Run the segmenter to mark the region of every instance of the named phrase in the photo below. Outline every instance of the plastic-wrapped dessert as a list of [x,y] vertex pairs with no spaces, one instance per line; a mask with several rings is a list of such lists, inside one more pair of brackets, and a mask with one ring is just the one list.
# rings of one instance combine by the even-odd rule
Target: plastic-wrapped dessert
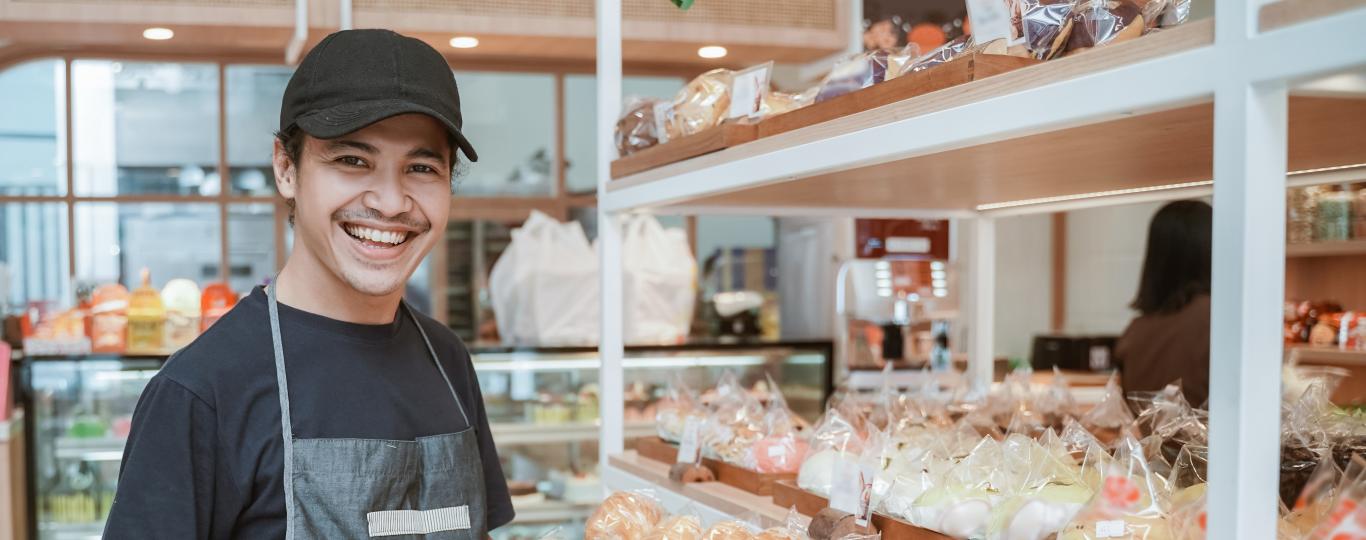
[[677,442],[681,440],[688,418],[694,418],[699,422],[705,420],[706,415],[696,395],[683,381],[680,375],[676,374],[668,382],[665,398],[656,406],[656,427],[659,437],[670,442]]
[[672,115],[666,123],[666,136],[671,140],[698,133],[717,125],[726,117],[730,102],[730,87],[734,73],[726,69],[716,69],[702,74],[695,78],[674,97],[672,104]]
[[707,418],[702,429],[703,454],[708,457],[719,459],[732,464],[746,466],[754,446],[764,435],[764,410],[759,401],[740,384],[734,372],[726,371],[717,382],[716,396],[712,403],[713,410]]
[[655,529],[645,536],[643,540],[702,540],[703,530],[699,518],[691,515],[678,515],[663,520]]
[[1120,439],[1113,462],[1107,467],[1101,489],[1078,515],[1061,530],[1058,540],[1095,540],[1103,538],[1116,538],[1124,540],[1166,540],[1172,538],[1172,532],[1162,505],[1167,495],[1163,491],[1163,483],[1152,474],[1139,443],[1131,436],[1126,434]]
[[815,427],[812,434],[810,451],[799,469],[798,484],[802,489],[824,496],[829,496],[833,483],[833,477],[838,461],[857,462],[863,448],[864,441],[851,421],[837,408],[829,409]]
[[736,521],[721,521],[711,526],[702,536],[702,540],[754,540],[755,534],[752,527],[744,523]]
[[815,100],[818,103],[880,83],[887,79],[888,69],[888,58],[897,51],[879,49],[856,54],[837,63],[821,84]]
[[797,473],[809,447],[802,432],[810,428],[805,422],[790,410],[776,383],[769,379],[767,385],[771,388],[769,400],[764,412],[762,437],[752,445],[749,459],[744,462],[743,466],[762,473],[775,473],[788,474]]
[[1101,401],[1097,404],[1081,418],[1080,423],[1104,445],[1113,447],[1120,437],[1133,423],[1135,419],[1124,399],[1122,390],[1116,377],[1112,376],[1106,386],[1105,394]]
[[666,101],[649,98],[628,98],[624,108],[625,112],[617,122],[615,133],[616,143],[620,156],[626,156],[667,141],[667,134],[663,129],[667,122],[667,116],[672,110]]
[[645,494],[629,492],[616,492],[611,495],[590,515],[585,525],[585,540],[630,540],[644,537],[658,525],[665,513],[657,501]]

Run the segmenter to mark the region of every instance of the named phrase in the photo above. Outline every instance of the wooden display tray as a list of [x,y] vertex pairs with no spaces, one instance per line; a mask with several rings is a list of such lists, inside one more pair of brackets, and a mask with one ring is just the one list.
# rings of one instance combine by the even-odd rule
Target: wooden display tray
[[[753,494],[767,496],[773,493],[775,483],[784,480],[795,482],[796,474],[769,474],[761,473],[709,458],[703,458],[702,464],[714,472],[719,482]],[[636,450],[640,456],[670,465],[677,462],[678,447],[658,437],[650,437],[639,440],[636,445]]]
[[749,122],[728,122],[717,127],[695,134],[648,148],[615,160],[611,164],[611,178],[616,179],[671,163],[722,150],[726,148],[755,140],[757,136],[757,125]]
[[762,138],[809,126],[918,96],[1040,63],[1037,59],[972,52],[963,54],[946,63],[917,72],[912,73],[822,102],[763,120],[758,127],[758,137]]
[[[799,488],[793,480],[783,480],[774,484],[772,497],[775,505],[786,508],[795,507],[798,512],[804,515],[812,516],[830,505],[827,499]],[[882,540],[953,540],[949,536],[913,525],[905,521],[875,512],[872,519],[873,526],[880,531]]]

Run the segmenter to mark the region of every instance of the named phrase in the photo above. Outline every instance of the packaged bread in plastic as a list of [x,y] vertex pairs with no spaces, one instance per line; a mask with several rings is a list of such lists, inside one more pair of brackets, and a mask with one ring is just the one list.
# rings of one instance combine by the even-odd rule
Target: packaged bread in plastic
[[1091,432],[1102,444],[1112,447],[1131,426],[1135,420],[1123,396],[1123,392],[1116,376],[1112,376],[1107,383],[1103,398],[1089,411],[1080,420],[1081,425]]
[[948,62],[969,49],[971,42],[970,36],[965,35],[954,39],[912,61],[899,75],[921,71]]
[[794,507],[789,509],[783,524],[766,529],[754,535],[754,540],[807,540],[806,530],[810,520],[801,514]]
[[805,433],[809,428],[805,421],[790,410],[777,385],[769,378],[769,385],[772,390],[764,413],[762,438],[752,445],[749,458],[743,465],[747,468],[763,473],[789,474],[798,472],[808,450]]
[[890,50],[879,49],[856,54],[838,62],[821,83],[815,102],[820,103],[882,82],[887,79],[888,57],[898,52]]
[[1015,4],[1015,12],[1013,16],[1016,31],[1030,55],[1037,59],[1044,60],[1051,59],[1064,51],[1072,29],[1071,15],[1075,4],[1075,0],[1018,0]]
[[813,87],[800,93],[790,93],[778,91],[771,91],[765,94],[762,100],[760,112],[760,117],[765,118],[778,115],[805,107],[814,103],[819,87]]
[[650,98],[631,97],[626,100],[623,113],[616,125],[615,138],[619,155],[623,157],[667,141],[668,139],[665,127],[672,109],[668,101]]
[[718,381],[712,411],[702,426],[703,455],[743,467],[752,455],[751,450],[764,434],[764,410],[758,399],[749,393],[740,383],[734,372],[726,371]]
[[857,410],[850,412],[846,406],[829,408],[813,429],[810,439],[810,449],[799,470],[798,485],[803,489],[824,496],[829,496],[833,483],[833,476],[839,461],[857,462],[863,450],[864,438],[860,431],[848,417],[857,414]]
[[1045,447],[1037,441],[1021,434],[1013,434],[1002,443],[1002,462],[993,475],[992,484],[999,492],[1000,500],[994,507],[986,537],[1003,540],[1041,540],[1055,533],[1082,508],[1093,493],[1080,479],[1079,471],[1067,453]]
[[1097,540],[1107,538],[1126,540],[1166,540],[1172,538],[1172,531],[1164,509],[1169,496],[1162,488],[1163,484],[1152,474],[1138,441],[1126,432],[1119,440],[1113,461],[1106,468],[1101,488],[1087,505],[1060,532],[1058,540]]
[[643,538],[657,527],[665,515],[665,511],[650,494],[642,492],[616,492],[609,496],[590,516],[585,524],[585,540],[634,540]]
[[725,118],[730,105],[730,89],[734,72],[726,69],[716,69],[702,74],[695,78],[676,94],[672,102],[672,114],[666,121],[666,134],[670,140],[676,139],[695,134],[718,125]]
[[759,532],[757,528],[750,524],[741,521],[731,520],[716,522],[702,534],[702,540],[754,540],[756,534]]
[[642,540],[702,540],[704,532],[699,516],[688,514],[679,514],[664,519],[648,534],[644,536]]
[[983,437],[972,451],[945,474],[939,484],[923,493],[913,504],[911,522],[916,525],[934,530],[956,538],[971,538],[983,536],[989,524],[994,505],[999,501],[999,487],[993,484],[994,472],[1003,460],[1001,444],[991,437]]
[[665,398],[656,406],[656,427],[658,436],[667,441],[676,443],[681,441],[688,418],[694,418],[700,422],[706,419],[706,414],[696,394],[682,379],[680,374],[675,373],[670,379],[667,385]]
[[1157,26],[1168,6],[1167,0],[1083,0],[1076,5],[1070,16],[1071,28],[1066,49],[1068,54],[1098,46],[1126,41],[1139,37],[1148,30]]
[[1345,539],[1354,540],[1366,537],[1366,458],[1355,456],[1343,475],[1338,492],[1328,512],[1306,537],[1311,540],[1334,540]]

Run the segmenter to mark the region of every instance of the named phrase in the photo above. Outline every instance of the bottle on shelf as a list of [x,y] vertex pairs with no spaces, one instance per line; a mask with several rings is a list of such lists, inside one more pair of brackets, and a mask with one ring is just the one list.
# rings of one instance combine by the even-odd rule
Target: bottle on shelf
[[165,325],[167,317],[166,310],[159,293],[151,285],[150,271],[145,268],[141,271],[141,286],[131,293],[128,305],[128,323],[127,354],[162,354],[165,349]]
[[169,350],[175,350],[187,345],[198,336],[200,329],[201,307],[201,297],[199,288],[194,282],[187,279],[172,279],[162,288],[161,297],[166,312],[165,335],[165,347]]
[[1337,241],[1346,241],[1351,237],[1352,229],[1352,219],[1353,195],[1350,189],[1344,186],[1321,194],[1317,203],[1315,230],[1315,240],[1328,242]]
[[96,353],[122,354],[126,347],[126,335],[128,323],[127,312],[129,305],[129,292],[123,285],[116,283],[99,286],[92,294],[90,311],[92,351]]
[[201,332],[205,331],[234,306],[237,300],[237,296],[225,282],[209,283],[202,292],[200,309],[201,313]]
[[1354,194],[1352,208],[1354,218],[1353,225],[1353,237],[1359,239],[1366,239],[1366,182],[1354,184],[1355,193]]

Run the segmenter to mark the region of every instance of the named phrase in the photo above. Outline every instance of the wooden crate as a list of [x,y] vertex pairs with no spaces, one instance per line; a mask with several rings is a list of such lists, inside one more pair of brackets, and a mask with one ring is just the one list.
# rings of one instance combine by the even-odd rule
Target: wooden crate
[[805,127],[962,84],[1036,64],[1041,62],[1032,58],[983,54],[974,52],[961,55],[949,62],[919,72],[909,73],[891,80],[800,109],[765,119],[759,124],[757,137],[762,138]]
[[[753,494],[766,496],[772,494],[776,482],[784,480],[795,482],[796,474],[764,474],[718,460],[703,457],[702,464],[714,472],[719,482]],[[653,437],[639,440],[636,447],[637,453],[642,457],[672,465],[677,462],[678,447],[658,437]]]
[[611,178],[617,179],[668,164],[717,151],[754,140],[757,136],[757,125],[750,122],[728,122],[717,127],[639,151],[613,161],[611,165]]
[[[800,514],[812,516],[830,505],[827,499],[799,488],[793,480],[782,480],[773,485],[773,500],[775,505],[788,508],[795,507]],[[949,536],[913,525],[900,519],[874,512],[872,520],[873,526],[880,531],[883,540],[953,540]]]

